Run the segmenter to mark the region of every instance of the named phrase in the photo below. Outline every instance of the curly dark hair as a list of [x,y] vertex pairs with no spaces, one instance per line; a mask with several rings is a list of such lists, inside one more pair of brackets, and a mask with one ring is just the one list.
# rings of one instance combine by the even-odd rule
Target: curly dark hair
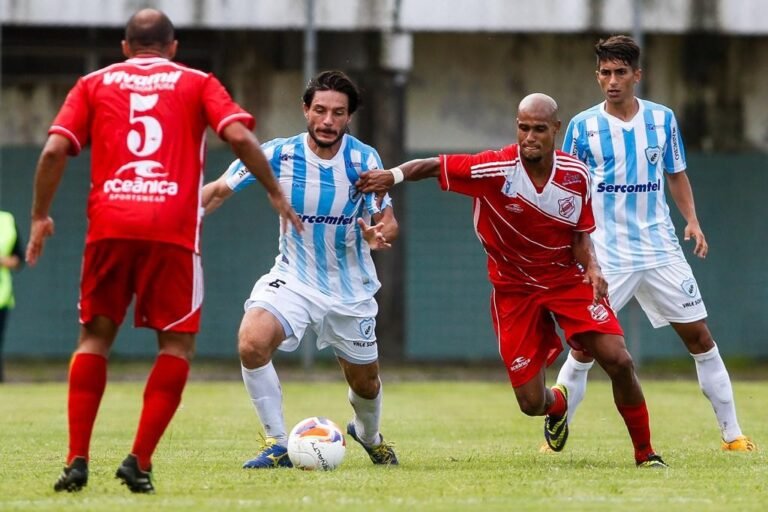
[[334,70],[328,70],[320,73],[310,80],[304,93],[302,98],[304,103],[308,108],[311,105],[316,91],[335,91],[347,95],[348,99],[348,110],[349,114],[353,114],[357,109],[359,101],[359,90],[352,80],[342,71]]

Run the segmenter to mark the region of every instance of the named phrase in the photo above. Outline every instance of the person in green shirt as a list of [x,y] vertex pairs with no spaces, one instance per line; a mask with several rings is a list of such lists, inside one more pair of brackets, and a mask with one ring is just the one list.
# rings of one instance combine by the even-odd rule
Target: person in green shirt
[[5,211],[0,211],[0,382],[4,382],[3,359],[3,351],[4,333],[9,311],[15,304],[13,292],[11,271],[20,269],[23,263],[22,245],[13,215]]

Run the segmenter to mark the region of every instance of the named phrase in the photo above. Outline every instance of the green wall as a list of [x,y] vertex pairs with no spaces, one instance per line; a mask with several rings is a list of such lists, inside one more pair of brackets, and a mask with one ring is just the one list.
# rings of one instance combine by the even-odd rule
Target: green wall
[[[406,324],[405,357],[410,360],[455,361],[496,360],[498,356],[489,313],[489,286],[486,279],[485,256],[472,228],[471,199],[439,191],[435,181],[401,185],[396,195],[407,207],[401,228],[406,260],[405,289],[401,291],[405,305]],[[768,155],[689,155],[689,165],[699,216],[711,249],[706,261],[691,257],[691,244],[683,245],[703,293],[710,315],[708,321],[723,354],[729,357],[768,358],[768,274],[763,247],[768,246],[763,197],[768,189]],[[77,334],[77,301],[80,263],[84,236],[89,157],[85,154],[70,161],[52,211],[57,234],[48,241],[44,256],[35,269],[24,268],[15,278],[17,306],[9,319],[5,353],[11,356],[67,356],[72,350]],[[242,313],[242,304],[256,279],[270,267],[277,250],[277,220],[260,188],[252,186],[206,220],[203,235],[203,257],[206,285],[202,327],[198,342],[198,356],[236,356],[236,333]],[[28,236],[32,179],[38,148],[4,148],[0,170],[0,208],[14,212],[25,242]],[[670,328],[652,330],[639,307],[633,302],[620,314],[632,352],[645,359],[682,356],[686,353]],[[155,342],[152,331],[127,328],[127,322],[115,345],[114,353],[134,356],[154,354]],[[209,153],[207,180],[217,177],[230,160],[229,152],[222,150]],[[683,226],[677,217],[678,234]]]

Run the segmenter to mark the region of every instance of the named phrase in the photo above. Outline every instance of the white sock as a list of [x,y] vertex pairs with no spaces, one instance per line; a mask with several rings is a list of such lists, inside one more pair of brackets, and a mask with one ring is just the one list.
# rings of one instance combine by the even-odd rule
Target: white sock
[[565,386],[568,392],[568,414],[567,423],[570,424],[575,414],[576,410],[583,399],[586,391],[588,371],[592,368],[594,361],[587,363],[583,363],[576,360],[569,351],[568,357],[560,369],[556,382]]
[[271,361],[266,365],[253,369],[248,369],[241,365],[242,376],[247,391],[264,429],[266,437],[275,439],[277,444],[284,446],[288,443],[282,407],[282,391],[279,379]]
[[355,416],[353,420],[357,436],[366,446],[374,446],[381,443],[381,437],[379,432],[382,403],[383,390],[380,388],[379,394],[373,399],[366,399],[359,396],[349,387],[348,392],[349,401],[355,412]]
[[695,361],[699,384],[705,396],[710,400],[717,419],[723,440],[727,442],[732,441],[742,434],[737,418],[731,382],[727,370],[716,346],[709,351],[701,354],[691,354]]

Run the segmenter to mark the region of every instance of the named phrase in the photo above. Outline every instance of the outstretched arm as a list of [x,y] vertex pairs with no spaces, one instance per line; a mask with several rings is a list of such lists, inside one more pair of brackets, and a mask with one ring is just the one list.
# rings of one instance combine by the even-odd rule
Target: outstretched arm
[[608,296],[608,286],[596,258],[593,245],[589,234],[585,232],[575,232],[573,238],[573,251],[576,262],[581,265],[584,270],[584,283],[592,285],[594,294],[593,299],[595,303]]
[[685,171],[669,174],[666,177],[671,195],[679,211],[686,221],[686,225],[684,231],[684,240],[689,241],[692,237],[695,241],[694,254],[701,258],[705,258],[708,252],[708,244],[701,228],[697,217],[692,189],[689,180]]
[[303,225],[282,191],[261,148],[258,140],[255,136],[246,126],[239,122],[233,122],[225,127],[221,132],[222,138],[228,142],[233,151],[266,190],[271,204],[284,220],[290,221],[298,232],[303,231]]
[[26,260],[30,266],[34,266],[43,252],[46,238],[54,234],[54,221],[49,215],[50,208],[59,185],[65,168],[70,142],[65,136],[51,133],[42,151],[37,164],[34,182],[34,190],[32,204],[30,234],[26,252]]
[[416,181],[431,177],[435,177],[439,176],[440,168],[440,160],[437,156],[432,158],[418,159],[409,161],[391,169],[385,170],[375,170],[362,173],[359,179],[356,183],[357,188],[363,192],[384,192],[388,190],[396,184],[402,181]]
[[230,189],[226,182],[226,172],[216,180],[205,185],[202,190],[202,206],[204,207],[206,216],[218,208],[229,198],[234,194],[234,190]]

